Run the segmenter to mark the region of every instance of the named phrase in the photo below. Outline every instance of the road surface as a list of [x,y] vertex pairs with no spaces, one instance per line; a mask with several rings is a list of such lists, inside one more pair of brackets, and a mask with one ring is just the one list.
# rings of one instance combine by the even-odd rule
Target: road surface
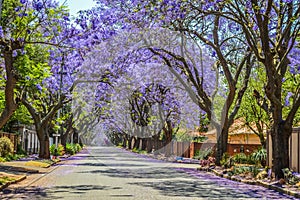
[[211,199],[293,199],[293,198],[259,186],[253,186],[224,179],[211,174],[195,171],[197,165],[187,164],[169,163],[152,159],[145,156],[125,151],[125,150],[113,147],[89,147],[69,160],[59,165],[51,172],[46,174],[22,187],[17,188],[13,187],[4,191],[5,194],[1,194],[1,199],[42,199],[91,200],[157,200],[169,200],[173,199],[184,200]]

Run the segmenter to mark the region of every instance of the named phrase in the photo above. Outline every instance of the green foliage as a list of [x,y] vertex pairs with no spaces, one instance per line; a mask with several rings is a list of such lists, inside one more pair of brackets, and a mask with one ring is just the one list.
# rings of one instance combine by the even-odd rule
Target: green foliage
[[189,134],[186,131],[180,130],[174,135],[174,139],[179,142],[200,142],[198,143],[205,141],[206,137],[204,136],[196,136],[196,137]]
[[198,137],[194,137],[192,141],[193,142],[201,143],[205,141],[207,138],[206,136],[196,136]]
[[13,153],[14,149],[13,143],[11,141],[8,137],[1,137],[0,140],[0,157],[4,157],[8,156],[8,155]]
[[231,168],[229,167],[233,166],[233,164],[232,159],[229,158],[231,158],[229,154],[230,153],[225,152],[222,156],[222,159],[220,161],[221,166],[225,168]]
[[5,176],[1,176],[0,179],[0,186],[5,184],[9,182],[14,182],[16,179],[17,178]]
[[233,169],[233,173],[236,174],[251,173],[253,174],[253,177],[256,177],[259,172],[259,168],[258,167],[254,165],[250,165],[246,166],[247,165],[243,165],[239,166],[234,166]]
[[285,181],[291,185],[294,185],[300,182],[300,178],[296,176],[295,175],[293,171],[288,168],[283,168],[285,169],[282,169],[284,176]]
[[132,153],[133,152],[141,154],[147,154],[147,151],[138,149],[137,148],[133,148],[135,149],[132,149]]
[[55,156],[62,156],[64,152],[64,146],[60,144],[58,144],[57,150],[55,144],[54,144],[50,146],[50,153]]
[[267,152],[266,149],[262,148],[259,149],[255,151],[251,154],[251,158],[258,163],[260,163],[263,167],[265,164],[267,156]]
[[192,136],[186,133],[188,132],[181,130],[180,130],[175,134],[174,139],[179,142],[189,142],[193,141],[193,136]]
[[[30,114],[24,105],[19,105],[17,109],[13,114],[9,120],[2,129],[4,132],[8,132],[13,133],[12,129],[13,125],[17,124],[28,125],[32,125],[33,123],[33,122],[32,118]],[[2,110],[1,108],[5,107],[4,106],[4,101],[2,101],[0,100],[0,110]],[[3,95],[0,91],[0,99],[3,97],[4,99],[4,93]]]
[[248,157],[243,153],[237,153],[239,154],[235,154],[232,158],[234,163],[242,164],[246,164],[248,161]]
[[77,143],[75,144],[76,148],[76,152],[78,152],[82,150],[82,146],[79,144]]
[[18,144],[17,147],[17,153],[16,151],[17,154],[27,156],[27,152],[23,149],[21,144]]
[[243,164],[256,164],[256,161],[252,159],[251,155],[248,155],[248,156],[243,153],[240,153],[235,155],[234,154],[233,159],[232,157],[234,163]]
[[220,162],[221,165],[226,168],[229,168],[235,165],[236,164],[248,164],[252,165],[257,163],[256,160],[253,159],[251,155],[248,156],[243,153],[235,154],[234,156],[230,156],[228,153],[224,153]]
[[[285,79],[282,86],[283,87],[282,98],[282,102],[286,102],[285,103],[283,107],[283,116],[286,117],[287,117],[294,103],[295,98],[296,98],[300,88],[300,73],[296,74],[288,73],[286,73]],[[300,112],[296,112],[295,116],[293,120],[293,125],[295,126],[299,126],[300,118]],[[293,94],[289,97],[288,98],[288,93],[289,93]]]
[[78,144],[73,144],[67,143],[66,146],[66,153],[69,153],[67,154],[73,155],[78,152],[81,151],[82,147],[81,148],[80,144],[76,143]]
[[207,148],[205,149],[196,151],[195,154],[194,159],[203,160],[209,159],[207,158],[212,155],[213,151],[213,148]]
[[72,155],[74,155],[76,152],[75,146],[73,144],[67,143],[66,146],[66,153]]
[[21,155],[9,153],[9,154],[5,156],[5,161],[8,161],[17,160],[25,156],[23,155]]

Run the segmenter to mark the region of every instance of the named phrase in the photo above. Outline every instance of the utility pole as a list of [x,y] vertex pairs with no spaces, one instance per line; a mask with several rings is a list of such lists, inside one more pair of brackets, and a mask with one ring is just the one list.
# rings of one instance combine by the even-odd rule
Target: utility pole
[[[63,53],[61,66],[60,69],[60,83],[59,87],[58,100],[60,104],[61,99],[62,85],[63,73],[64,57],[64,53]],[[58,137],[60,137],[62,133],[61,129],[62,130],[61,124],[57,134],[55,134],[55,146],[57,150],[58,146]],[[61,115],[61,109],[58,110],[57,118],[59,119]],[[56,123],[59,125],[59,122]]]

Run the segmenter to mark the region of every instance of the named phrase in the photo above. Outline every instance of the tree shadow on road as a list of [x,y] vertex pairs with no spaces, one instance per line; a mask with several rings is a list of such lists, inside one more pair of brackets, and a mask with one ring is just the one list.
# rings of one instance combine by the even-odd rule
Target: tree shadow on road
[[[93,170],[81,172],[78,173],[95,173],[95,174],[99,173],[110,177],[123,178],[127,178],[148,179],[158,179],[156,180],[167,178],[175,178],[183,176],[185,174],[184,172],[176,171],[175,170],[171,173],[170,174],[170,169],[166,168],[153,168],[146,165],[146,167],[144,168],[136,168],[138,169],[132,168],[113,168],[97,170]],[[135,165],[130,164],[132,165],[127,165],[130,167],[134,167]]]
[[29,187],[25,188],[21,188],[14,190],[7,189],[3,190],[3,195],[1,195],[1,199],[17,199],[15,198],[22,199],[62,199],[63,197],[72,196],[76,197],[76,195],[82,195],[86,193],[95,191],[104,190],[119,190],[123,188],[119,187],[104,186],[94,185],[77,185],[75,186],[57,186],[49,188]]

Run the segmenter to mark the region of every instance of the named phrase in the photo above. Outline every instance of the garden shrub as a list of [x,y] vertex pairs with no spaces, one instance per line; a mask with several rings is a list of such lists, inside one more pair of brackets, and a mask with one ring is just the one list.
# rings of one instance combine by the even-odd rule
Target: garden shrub
[[230,168],[233,164],[232,160],[233,161],[229,154],[230,153],[225,152],[222,156],[222,158],[220,162],[221,166],[225,168]]
[[0,157],[5,157],[10,154],[13,154],[14,150],[14,148],[13,144],[9,138],[7,137],[1,137],[0,140]]
[[194,159],[203,160],[209,159],[207,158],[212,155],[213,151],[213,148],[205,148],[207,149],[200,150],[195,152],[195,154]]
[[50,152],[51,154],[56,156],[60,156],[64,154],[64,146],[60,144],[58,144],[57,150],[55,153],[56,145],[54,144],[53,143],[50,147]]
[[247,156],[243,153],[238,153],[240,154],[235,154],[233,157],[233,159],[234,163],[245,164],[246,164],[248,160]]
[[77,143],[75,144],[76,148],[76,153],[81,151],[82,150],[82,146],[79,144]]
[[78,152],[82,150],[82,149],[81,145],[77,143],[76,144],[72,144],[68,143],[66,145],[66,153],[69,153],[67,154],[73,155]]
[[256,177],[256,178],[260,180],[264,179],[268,177],[268,174],[267,169],[264,169],[264,170],[258,173]]
[[201,167],[211,167],[215,166],[215,161],[217,160],[213,157],[208,157],[208,159],[206,160],[200,160],[200,162],[199,162]]
[[255,151],[251,154],[251,158],[257,163],[261,164],[263,166],[267,165],[266,164],[267,153],[266,149],[262,148],[259,149]]
[[243,153],[238,153],[240,154],[235,154],[232,158],[234,163],[241,164],[256,164],[257,162],[256,160],[252,159],[252,158],[251,154],[250,156],[247,156],[247,155]]
[[294,185],[298,183],[299,181],[300,183],[300,178],[295,175],[295,172],[294,172],[288,168],[284,168],[286,169],[282,169],[284,176],[285,181],[291,185]]
[[66,153],[72,155],[74,155],[76,152],[76,150],[73,144],[67,143],[66,146]]
[[27,152],[23,149],[21,144],[18,144],[17,147],[17,154],[27,156]]
[[245,166],[234,166],[233,169],[233,173],[236,174],[251,173],[253,174],[253,177],[256,177],[259,172],[259,171],[258,167],[253,165],[251,166],[252,165],[247,166],[243,165]]

